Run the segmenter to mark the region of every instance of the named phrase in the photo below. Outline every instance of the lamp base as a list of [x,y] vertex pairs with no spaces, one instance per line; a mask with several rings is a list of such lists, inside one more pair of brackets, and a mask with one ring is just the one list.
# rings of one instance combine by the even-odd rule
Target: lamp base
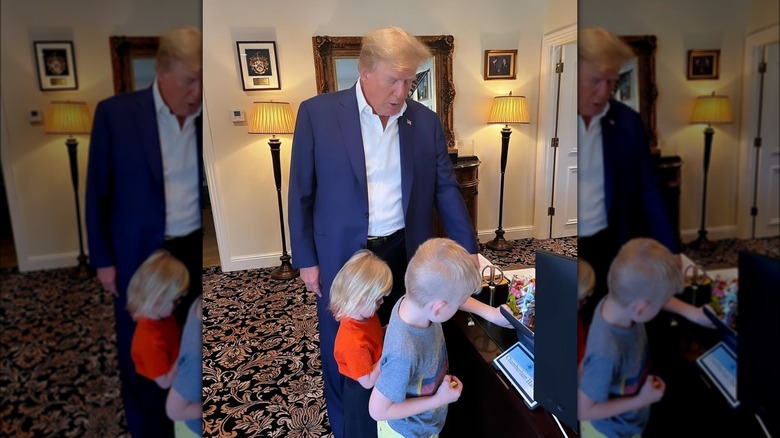
[[699,230],[699,237],[695,240],[687,244],[687,247],[696,250],[707,250],[712,249],[714,245],[711,241],[707,239],[706,234],[707,236],[707,230]]
[[288,280],[296,278],[299,276],[299,270],[294,268],[293,267],[290,262],[291,256],[285,254],[280,257],[282,264],[273,270],[271,274],[271,278],[278,280]]
[[87,257],[84,255],[80,255],[78,258],[78,266],[74,267],[68,274],[69,278],[79,280],[85,280],[91,278],[95,275],[93,270],[89,266],[87,262]]
[[514,245],[514,241],[507,241],[503,236],[505,231],[501,230],[496,230],[496,237],[492,240],[486,243],[486,247],[492,250],[501,251],[505,251],[511,249]]

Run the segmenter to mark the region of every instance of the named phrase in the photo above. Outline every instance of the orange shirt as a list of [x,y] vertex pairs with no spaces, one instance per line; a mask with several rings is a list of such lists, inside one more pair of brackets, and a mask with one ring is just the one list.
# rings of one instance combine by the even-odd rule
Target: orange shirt
[[355,380],[370,373],[374,365],[381,357],[383,342],[383,331],[378,317],[375,313],[370,319],[363,321],[358,321],[351,318],[342,318],[335,342],[334,355],[340,373]]
[[149,379],[153,380],[169,372],[178,357],[180,344],[181,329],[173,315],[161,320],[154,320],[142,317],[138,319],[131,346],[131,354],[137,373]]

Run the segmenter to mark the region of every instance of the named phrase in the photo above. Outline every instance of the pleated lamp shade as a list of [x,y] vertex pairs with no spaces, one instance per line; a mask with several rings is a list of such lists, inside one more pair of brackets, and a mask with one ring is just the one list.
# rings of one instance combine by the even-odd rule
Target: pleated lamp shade
[[729,98],[723,95],[715,95],[713,91],[711,95],[698,97],[695,105],[691,119],[691,123],[722,124],[732,123],[732,113]]
[[90,134],[92,122],[90,110],[85,102],[63,101],[54,101],[48,106],[45,118],[45,132],[48,134],[65,134],[69,135],[84,134]]
[[508,96],[495,96],[488,119],[488,124],[498,123],[503,124],[526,124],[530,123],[530,118],[527,101],[525,96],[512,96],[511,91]]
[[249,133],[258,134],[290,134],[294,132],[294,127],[295,123],[290,104],[286,102],[267,102],[253,102],[251,113],[249,120]]

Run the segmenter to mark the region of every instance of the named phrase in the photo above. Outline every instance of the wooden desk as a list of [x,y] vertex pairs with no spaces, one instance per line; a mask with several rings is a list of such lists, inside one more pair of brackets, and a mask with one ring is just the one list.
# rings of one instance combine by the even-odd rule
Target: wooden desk
[[[471,436],[476,437],[561,437],[562,433],[553,417],[542,406],[531,411],[524,403],[520,395],[493,366],[492,360],[502,352],[501,348],[479,323],[469,326],[469,318],[477,319],[466,312],[457,312],[451,320],[443,324],[448,352],[450,372],[462,380],[464,387],[460,400],[449,406],[447,422],[441,434],[442,438]],[[516,331],[508,329],[503,329],[483,321],[504,334],[497,335],[491,330],[493,337],[505,335],[510,343],[517,342]],[[576,433],[567,428],[566,432],[569,437],[576,437]]]

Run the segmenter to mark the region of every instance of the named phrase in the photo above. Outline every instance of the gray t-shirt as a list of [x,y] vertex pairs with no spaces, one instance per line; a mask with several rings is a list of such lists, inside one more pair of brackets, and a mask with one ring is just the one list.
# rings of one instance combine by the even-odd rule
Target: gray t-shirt
[[[603,403],[610,399],[623,396],[631,396],[638,393],[648,374],[649,352],[644,324],[635,323],[629,328],[616,327],[604,320],[601,313],[606,296],[597,305],[587,339],[585,354],[582,363],[582,373],[580,378],[579,387],[585,394],[597,403]],[[649,419],[650,405],[638,410],[633,410],[608,418],[589,421],[594,428],[605,435],[619,437],[641,435]]]
[[[414,327],[404,322],[398,314],[400,303],[406,298],[401,298],[393,308],[385,336],[382,356],[380,360],[380,373],[375,385],[376,389],[393,402],[398,403],[410,398],[435,394],[448,371],[447,353],[441,324],[435,323],[424,329]],[[387,421],[393,430],[405,437],[427,437],[440,433],[446,420],[447,406],[445,406],[413,416],[402,419]]]
[[[172,386],[182,397],[192,403],[201,403],[202,379],[202,323],[200,315],[196,314],[197,306],[201,299],[197,299],[192,304],[187,315],[187,319],[183,330],[179,356],[177,360],[177,373],[174,379]],[[185,420],[187,427],[200,436],[202,430],[202,419]]]

